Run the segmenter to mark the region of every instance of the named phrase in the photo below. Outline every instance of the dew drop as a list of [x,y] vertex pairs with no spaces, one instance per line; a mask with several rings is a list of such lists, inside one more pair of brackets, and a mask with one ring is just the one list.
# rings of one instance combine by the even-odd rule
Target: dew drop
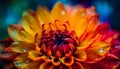
[[62,11],[62,15],[65,15],[65,11]]
[[105,52],[104,51],[104,49],[102,48],[98,51],[101,53]]
[[27,52],[27,50],[25,49],[23,49],[23,52]]
[[15,35],[17,34],[15,30],[13,33],[13,36],[17,36]]
[[26,63],[29,63],[29,60],[27,60]]
[[19,44],[19,42],[13,42],[13,44]]
[[115,48],[119,48],[119,46],[115,46]]
[[7,57],[9,56],[9,53],[4,53],[4,56]]
[[80,15],[83,16],[85,15],[85,12],[84,12]]
[[19,68],[21,66],[21,62],[18,62],[17,65]]
[[0,50],[0,55],[2,52],[2,50]]

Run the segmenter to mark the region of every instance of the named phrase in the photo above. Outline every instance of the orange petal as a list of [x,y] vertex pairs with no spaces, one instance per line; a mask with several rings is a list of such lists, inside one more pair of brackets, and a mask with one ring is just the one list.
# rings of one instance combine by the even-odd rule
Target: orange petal
[[95,16],[91,16],[89,20],[88,18],[88,26],[86,32],[94,31],[97,27],[99,23],[98,20],[99,22],[98,17],[98,15],[93,15]]
[[60,65],[61,62],[59,58],[52,57],[52,62],[54,66],[56,66]]
[[72,68],[73,69],[84,69],[83,65],[79,62],[73,62],[75,63],[71,66]]
[[74,57],[63,57],[61,60],[63,64],[67,66],[71,66],[74,62]]
[[50,63],[42,63],[39,68],[40,69],[50,69],[50,68],[52,64]]
[[85,51],[78,48],[77,49],[75,53],[75,58],[74,56],[75,60],[80,61],[85,61],[87,59],[87,55]]
[[40,61],[42,59],[46,57],[44,56],[43,55],[41,52],[34,51],[35,50],[28,52],[28,57],[32,60],[36,61]]
[[15,66],[20,69],[26,68],[26,67],[31,61],[27,56],[27,54],[23,54],[15,58],[14,63]]
[[43,24],[49,24],[51,21],[50,13],[48,11],[45,7],[38,7],[36,14],[36,16],[40,24],[41,27]]
[[[100,36],[101,35],[95,32],[91,32],[86,35],[88,36],[84,36],[84,39],[79,41],[82,43],[80,43],[79,48],[80,49],[85,49],[90,46],[93,42],[99,40]],[[80,39],[81,39],[81,38],[80,37]]]
[[104,57],[105,55],[109,50],[111,46],[112,45],[102,42],[98,42],[93,44],[92,43],[91,47],[90,47],[86,50],[87,54],[87,61],[89,62],[91,62],[94,61],[92,62],[97,61]]
[[84,33],[86,29],[88,24],[86,12],[84,8],[81,8],[77,9],[74,13],[73,11],[72,17],[71,15],[69,22],[70,20],[71,29],[75,31],[78,37],[79,37]]
[[13,42],[10,47],[13,52],[20,53],[25,53],[29,51],[34,49],[34,45],[33,47],[32,44],[20,41],[18,42]]
[[60,56],[61,58],[61,54],[58,50],[55,55],[55,56],[59,58]]
[[38,61],[34,61],[30,63],[29,63],[25,69],[39,69],[39,67],[42,62]]
[[59,20],[61,23],[61,21],[64,22],[67,20],[67,12],[64,6],[61,2],[57,2],[53,9],[52,8],[51,15],[53,23],[55,20]]
[[41,32],[41,27],[40,27],[38,22],[37,21],[34,16],[29,13],[26,12],[23,16],[22,21],[22,25],[24,29],[32,35],[36,35],[34,34],[39,33]]

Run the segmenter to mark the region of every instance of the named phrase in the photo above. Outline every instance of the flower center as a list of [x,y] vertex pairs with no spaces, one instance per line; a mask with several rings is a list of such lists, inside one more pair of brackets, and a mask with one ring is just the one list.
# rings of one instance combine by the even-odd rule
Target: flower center
[[46,55],[52,56],[51,55],[53,56],[60,57],[66,56],[65,55],[66,53],[73,52],[74,48],[75,48],[76,44],[75,40],[71,37],[70,33],[65,31],[64,32],[59,30],[56,31],[52,32],[51,32],[47,34],[43,34],[41,40],[40,49],[41,47],[41,52],[45,54]]

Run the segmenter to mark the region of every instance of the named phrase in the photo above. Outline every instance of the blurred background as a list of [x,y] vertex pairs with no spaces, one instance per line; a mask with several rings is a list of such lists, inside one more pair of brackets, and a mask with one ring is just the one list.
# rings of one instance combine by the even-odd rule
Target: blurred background
[[[106,21],[110,23],[112,29],[117,30],[119,30],[120,32],[120,22],[119,24],[120,20],[120,0],[0,0],[0,40],[1,40],[6,37],[8,37],[7,28],[10,24],[14,24],[19,22],[21,18],[24,11],[28,9],[31,9],[36,10],[38,6],[42,6],[40,5],[48,7],[49,10],[51,10],[51,9],[56,2],[59,1],[60,1],[65,4],[75,5],[80,4],[84,5],[85,7],[94,6],[96,7],[96,9],[100,16],[100,22]],[[2,69],[2,67],[3,67],[5,63],[2,63],[2,65],[0,65],[0,69]]]

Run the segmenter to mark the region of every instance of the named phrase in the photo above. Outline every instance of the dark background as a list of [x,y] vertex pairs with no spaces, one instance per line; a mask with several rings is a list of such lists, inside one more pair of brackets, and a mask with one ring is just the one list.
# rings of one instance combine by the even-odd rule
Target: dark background
[[[21,18],[24,11],[28,9],[31,9],[36,10],[39,5],[40,7],[40,5],[48,7],[49,10],[51,10],[51,9],[56,2],[59,1],[60,1],[65,4],[75,5],[80,4],[84,5],[86,7],[92,6],[92,5],[96,7],[97,12],[98,12],[100,17],[100,21],[101,23],[105,21],[109,22],[111,27],[111,29],[118,30],[120,31],[120,0],[0,0],[0,40],[1,40],[6,37],[8,37],[7,28],[10,24],[14,24],[19,22]],[[5,63],[0,62],[3,64],[0,64],[0,69],[2,69],[2,67],[3,67]]]

